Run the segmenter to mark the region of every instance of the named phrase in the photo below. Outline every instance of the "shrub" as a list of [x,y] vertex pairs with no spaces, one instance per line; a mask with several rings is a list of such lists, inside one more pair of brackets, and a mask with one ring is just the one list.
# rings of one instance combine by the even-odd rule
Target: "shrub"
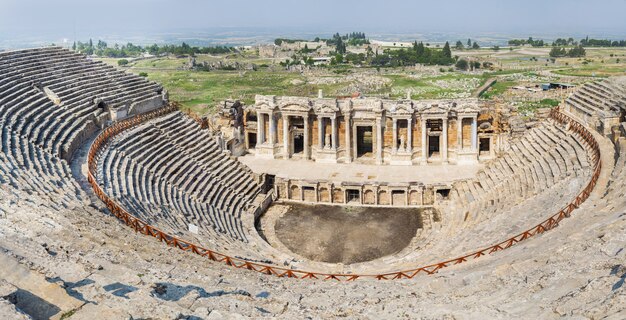
[[467,70],[469,66],[469,62],[468,64],[467,60],[461,59],[459,59],[455,65],[456,68],[462,70]]
[[117,61],[119,67],[120,66],[124,66],[128,65],[129,61],[126,59],[121,59]]

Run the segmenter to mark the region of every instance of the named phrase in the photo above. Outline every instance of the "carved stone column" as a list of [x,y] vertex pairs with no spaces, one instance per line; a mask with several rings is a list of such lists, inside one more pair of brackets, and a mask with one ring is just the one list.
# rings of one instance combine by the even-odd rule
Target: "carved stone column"
[[398,134],[397,129],[398,131],[397,123],[397,119],[395,118],[393,118],[393,135],[392,133],[393,139],[392,150],[392,154],[396,154],[397,152],[397,143],[398,137],[397,139]]
[[258,131],[259,129],[259,139],[258,144],[264,144],[265,142],[265,114],[261,113],[259,113],[257,117],[257,121],[259,124]]
[[319,148],[321,151],[324,147],[324,122],[323,117],[319,116],[317,117],[318,125],[318,140]]
[[376,160],[376,164],[382,164],[383,162],[382,156],[383,144],[382,123],[382,119],[377,117],[376,121],[377,135],[377,141]]
[[442,162],[447,164],[448,160],[448,119],[443,117],[442,121],[443,125],[442,126],[442,148],[441,152],[442,156]]
[[262,138],[263,128],[262,123],[263,121],[262,114],[257,112],[257,140],[256,144],[261,144],[262,142]]
[[408,153],[412,153],[412,130],[413,132],[412,125],[412,118],[408,118],[410,119],[407,119],[407,151]]
[[462,151],[463,150],[462,131],[463,121],[463,117],[461,116],[460,115],[457,119],[457,149],[458,151]]
[[352,154],[351,156],[352,151],[351,144],[351,134],[350,115],[348,114],[344,114],[345,128],[345,145],[346,159],[346,163],[350,163],[352,159]]
[[478,140],[477,133],[477,116],[474,116],[472,119],[472,151],[475,152],[477,151],[477,144]]
[[419,120],[421,121],[421,123],[422,145],[421,143],[422,151],[422,164],[427,164],[428,155],[427,140],[427,124],[426,126],[427,120],[423,118]]
[[276,125],[273,113],[268,113],[269,123],[269,144],[273,146],[275,145],[277,133],[276,135]]
[[290,157],[289,134],[289,117],[288,115],[284,115],[282,116],[283,122],[283,140],[284,154],[284,158],[287,159]]
[[310,159],[310,153],[309,132],[309,115],[307,114],[303,116],[304,128],[304,155],[305,159]]
[[337,147],[337,124],[336,117],[332,117],[331,119],[332,133],[332,149],[336,151]]

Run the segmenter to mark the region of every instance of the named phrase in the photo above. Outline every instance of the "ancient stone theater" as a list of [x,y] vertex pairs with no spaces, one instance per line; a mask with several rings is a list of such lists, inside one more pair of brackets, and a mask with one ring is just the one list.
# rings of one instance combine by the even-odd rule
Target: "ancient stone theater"
[[[519,293],[531,301],[548,284],[565,297],[547,315],[568,315],[600,280],[606,296],[598,301],[609,308],[617,308],[624,266],[625,142],[626,86],[622,78],[597,79],[580,86],[557,107],[539,110],[535,120],[524,122],[507,107],[477,98],[430,100],[380,98],[355,95],[351,97],[294,97],[257,95],[254,102],[224,101],[215,115],[200,117],[183,112],[161,85],[58,46],[0,52],[0,122],[2,145],[0,152],[0,269],[0,296],[40,302],[51,315],[66,311],[113,315],[130,301],[142,301],[140,310],[169,310],[166,318],[187,319],[187,310],[196,303],[237,304],[251,313],[300,314],[324,305],[341,303],[345,295],[375,306],[382,300],[389,309],[429,300],[425,310],[443,301],[465,301],[458,308],[482,315],[484,308],[464,303],[475,296],[493,290],[493,309]],[[343,315],[359,316],[347,306]],[[599,280],[583,281],[589,273]]]

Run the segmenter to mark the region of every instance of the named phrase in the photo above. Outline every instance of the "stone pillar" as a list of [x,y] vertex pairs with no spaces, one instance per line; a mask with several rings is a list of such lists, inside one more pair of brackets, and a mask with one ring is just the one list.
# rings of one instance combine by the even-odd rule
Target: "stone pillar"
[[350,118],[349,114],[344,114],[345,128],[345,147],[346,159],[346,163],[350,163],[352,159],[351,152],[352,152],[351,147],[351,133]]
[[318,117],[318,141],[320,150],[324,148],[324,132],[323,134],[324,124],[323,117],[319,116]]
[[421,141],[422,151],[422,164],[427,164],[428,153],[427,142],[427,124],[426,126],[427,120],[423,118],[419,121],[421,121],[421,129],[422,137]]
[[393,118],[393,141],[392,150],[392,154],[396,154],[397,152],[397,139],[398,141],[397,134],[397,119],[395,118]]
[[412,154],[412,118],[408,118],[410,119],[407,119],[407,144],[406,148],[407,152]]
[[263,119],[262,114],[257,112],[257,145],[261,144],[262,142],[263,127],[262,125]]
[[477,116],[474,116],[472,119],[472,151],[475,152],[477,151],[477,144],[478,140],[477,135]]
[[337,124],[336,117],[332,117],[331,119],[332,129],[332,149],[336,151],[337,147]]
[[457,119],[457,150],[462,152],[463,148],[462,133],[463,119],[460,115]]
[[303,116],[304,128],[304,155],[305,159],[309,159],[310,157],[310,152],[309,147],[310,149],[309,138],[309,115],[307,114]]
[[269,123],[269,141],[270,145],[274,146],[276,139],[277,134],[276,133],[276,125],[273,113],[268,113]]
[[290,157],[289,134],[289,117],[288,115],[284,115],[282,116],[283,122],[283,140],[284,154],[284,158],[287,159]]
[[383,162],[382,156],[383,144],[382,123],[382,119],[377,117],[376,121],[377,135],[377,141],[376,160],[376,164],[382,164]]
[[258,123],[260,124],[259,129],[259,139],[258,144],[264,144],[265,142],[265,114],[261,113],[259,113],[259,115],[257,118]]
[[442,161],[444,164],[448,162],[448,119],[443,117],[442,122],[443,122],[442,129],[442,148],[441,152],[442,156]]

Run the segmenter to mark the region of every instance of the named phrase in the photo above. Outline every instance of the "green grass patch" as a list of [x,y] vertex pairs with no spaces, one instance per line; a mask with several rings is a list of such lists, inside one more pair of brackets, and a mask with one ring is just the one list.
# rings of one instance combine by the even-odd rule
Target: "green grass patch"
[[481,98],[486,99],[493,99],[493,98],[501,95],[508,89],[518,83],[511,81],[498,81],[493,85],[486,91],[481,95]]

